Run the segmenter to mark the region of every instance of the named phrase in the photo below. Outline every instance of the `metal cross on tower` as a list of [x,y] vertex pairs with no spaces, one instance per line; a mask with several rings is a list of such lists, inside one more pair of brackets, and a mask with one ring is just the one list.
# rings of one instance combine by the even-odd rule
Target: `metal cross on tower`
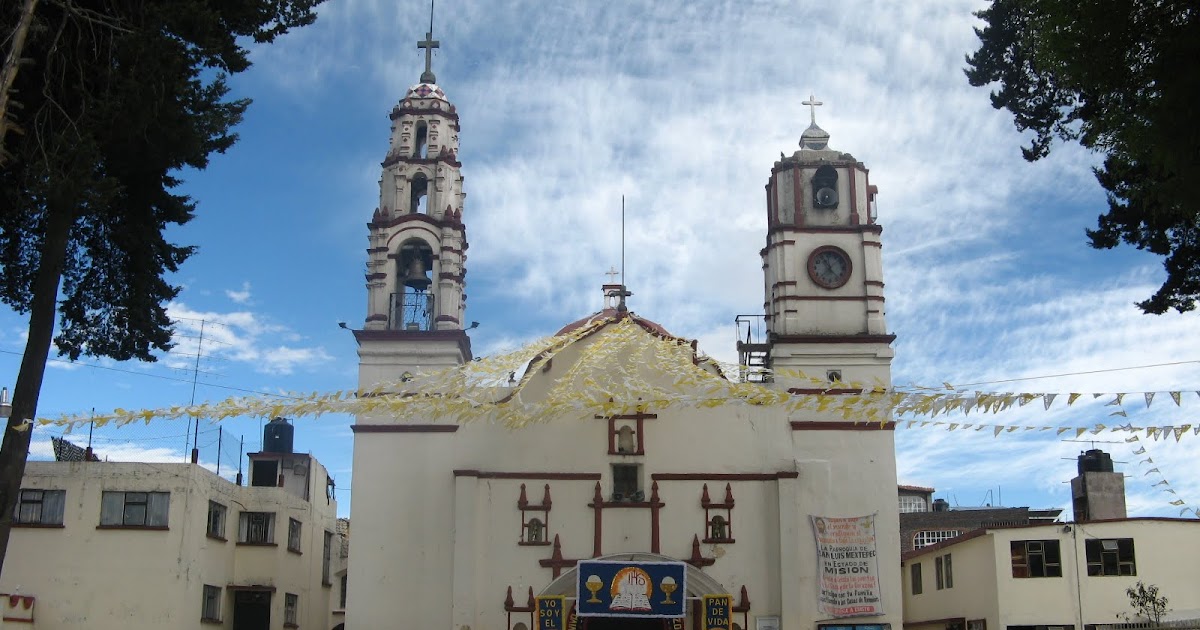
[[434,74],[431,69],[432,53],[433,49],[440,47],[440,42],[432,39],[433,20],[434,4],[435,0],[431,0],[431,6],[430,27],[425,39],[418,42],[417,47],[425,50],[425,69],[420,78],[421,83],[436,83],[436,79]]
[[802,105],[806,105],[810,107],[811,124],[815,125],[815,107],[823,105],[823,102],[817,101],[814,96],[810,94],[809,100],[802,101]]

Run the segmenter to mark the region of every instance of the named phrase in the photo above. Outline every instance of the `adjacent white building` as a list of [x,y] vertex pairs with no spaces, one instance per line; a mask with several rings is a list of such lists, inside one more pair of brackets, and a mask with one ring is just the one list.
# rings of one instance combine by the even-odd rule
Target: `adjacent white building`
[[24,476],[0,586],[0,601],[4,606],[2,626],[55,629],[194,628],[232,628],[238,630],[293,628],[328,629],[340,624],[345,571],[336,505],[326,469],[310,455],[291,452],[291,426],[279,418],[268,424],[264,452],[250,454],[250,485],[242,487],[196,464],[77,462],[29,462]]
[[[893,424],[855,424],[818,411],[789,413],[779,406],[706,408],[685,406],[585,418],[546,416],[530,427],[514,431],[487,419],[461,425],[446,417],[401,418],[380,412],[359,415],[355,425],[353,503],[354,543],[350,553],[347,626],[356,629],[400,627],[452,630],[522,630],[534,627],[534,598],[561,595],[575,608],[581,559],[628,563],[634,573],[661,562],[686,568],[686,613],[683,619],[580,617],[575,622],[586,628],[700,628],[702,595],[728,593],[737,628],[814,628],[819,623],[899,627],[902,618]],[[738,344],[748,363],[779,369],[779,376],[762,384],[777,391],[850,393],[849,382],[890,383],[891,340],[885,323],[880,235],[867,168],[849,154],[834,150],[814,119],[796,152],[777,161],[768,176],[763,264],[764,310],[743,320],[761,322],[767,334]],[[458,113],[427,65],[425,72],[394,109],[378,204],[369,223],[366,318],[358,331],[361,392],[384,384],[403,392],[404,383],[435,368],[465,364],[473,359],[465,316],[467,238]],[[675,339],[661,325],[627,311],[624,285],[606,284],[604,310],[564,326],[560,336],[587,330],[549,360],[515,371],[509,382],[526,404],[542,401],[567,378],[604,384],[627,377],[672,388],[672,374],[656,372],[645,356],[622,356],[602,365],[580,364],[590,351],[624,333],[656,340]],[[816,538],[835,535],[848,522],[862,547],[854,567],[823,587]],[[591,592],[594,600],[613,594],[610,610],[618,609],[616,581]],[[788,370],[819,376],[819,387]],[[835,581],[843,606],[830,604]],[[761,372],[729,376],[761,380]],[[697,365],[718,373],[696,356]]]
[[1130,518],[1112,520],[985,528],[905,554],[902,565],[904,578],[904,625],[907,630],[1029,630],[1051,628],[1087,630],[1096,625],[1123,622],[1127,613],[1136,622],[1125,590],[1139,581],[1157,586],[1169,600],[1169,619],[1200,619],[1200,559],[1200,521],[1194,519]]

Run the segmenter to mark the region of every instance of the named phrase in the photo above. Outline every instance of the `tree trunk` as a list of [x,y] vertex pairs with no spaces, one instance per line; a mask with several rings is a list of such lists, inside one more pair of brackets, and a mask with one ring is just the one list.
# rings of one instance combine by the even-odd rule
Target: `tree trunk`
[[14,509],[23,477],[33,426],[23,426],[26,421],[35,419],[38,399],[53,335],[58,293],[70,232],[75,216],[75,205],[62,202],[61,196],[58,202],[49,200],[47,225],[31,302],[27,344],[15,386],[12,403],[12,414],[8,421],[0,448],[0,572],[2,572],[13,521]]
[[[19,131],[19,127],[11,122],[9,114],[12,87],[15,81],[20,65],[25,41],[38,0],[24,0],[18,22],[12,34],[12,43],[9,51],[0,70],[0,166],[4,165],[8,155],[4,148],[5,139],[10,128]],[[0,565],[2,565],[2,555],[0,555]]]

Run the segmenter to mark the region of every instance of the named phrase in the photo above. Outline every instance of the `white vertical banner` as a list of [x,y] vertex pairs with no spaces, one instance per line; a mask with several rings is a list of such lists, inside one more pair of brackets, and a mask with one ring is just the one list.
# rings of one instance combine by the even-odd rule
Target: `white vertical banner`
[[875,528],[875,514],[865,516],[842,518],[811,516],[816,545],[818,565],[818,610],[834,618],[879,615],[884,614],[880,590]]

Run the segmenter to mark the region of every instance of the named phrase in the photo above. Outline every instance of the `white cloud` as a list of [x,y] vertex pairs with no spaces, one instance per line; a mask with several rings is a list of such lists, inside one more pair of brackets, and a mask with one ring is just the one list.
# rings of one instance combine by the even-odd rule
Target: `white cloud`
[[225,294],[229,299],[238,304],[244,304],[248,303],[251,297],[251,286],[249,282],[243,282],[241,290],[225,290]]
[[[243,311],[225,313],[194,310],[182,302],[172,302],[167,310],[175,324],[176,333],[174,340],[177,345],[163,360],[167,366],[182,370],[194,370],[196,365],[196,356],[200,356],[200,369],[218,372],[222,361],[246,365],[263,374],[290,374],[299,369],[312,371],[328,364],[333,358],[320,346],[303,347],[291,344],[303,341],[297,334],[253,312]],[[276,337],[288,341],[288,345],[275,343]]]

